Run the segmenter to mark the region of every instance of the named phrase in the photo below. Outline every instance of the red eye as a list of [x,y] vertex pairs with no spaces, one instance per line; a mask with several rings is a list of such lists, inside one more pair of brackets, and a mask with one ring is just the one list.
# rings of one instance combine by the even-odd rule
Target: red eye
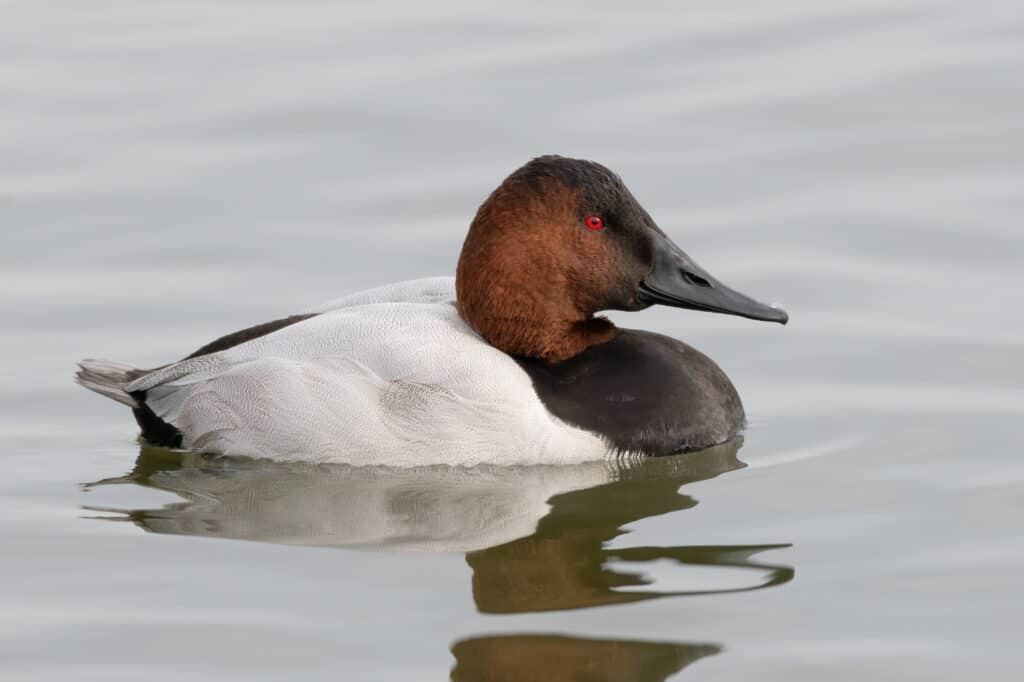
[[594,230],[599,230],[603,228],[604,222],[602,218],[596,215],[590,215],[584,220],[585,224],[589,229]]

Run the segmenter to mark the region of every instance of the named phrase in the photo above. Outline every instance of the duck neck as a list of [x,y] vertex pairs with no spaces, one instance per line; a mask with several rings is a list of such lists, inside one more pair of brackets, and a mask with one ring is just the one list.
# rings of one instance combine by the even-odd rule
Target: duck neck
[[544,315],[552,312],[550,304],[528,305],[517,311],[509,308],[509,301],[504,301],[500,309],[482,308],[476,297],[470,294],[464,295],[462,286],[458,291],[458,309],[462,318],[491,345],[510,355],[540,359],[551,364],[556,364],[572,358],[590,347],[612,340],[619,330],[606,318],[589,315]]
[[467,323],[483,337],[486,342],[511,355],[539,358],[553,365],[578,355],[592,346],[609,341],[616,335],[617,329],[603,317],[593,317],[577,322],[539,324],[519,318],[508,318],[504,319],[490,318],[485,321],[476,318],[474,323],[466,319]]

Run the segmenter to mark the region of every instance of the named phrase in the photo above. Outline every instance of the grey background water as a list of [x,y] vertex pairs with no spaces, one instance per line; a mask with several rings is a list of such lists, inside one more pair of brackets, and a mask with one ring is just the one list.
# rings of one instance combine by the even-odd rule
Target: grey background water
[[[0,315],[3,321],[0,399],[0,678],[13,680],[446,679],[614,679],[799,680],[1018,679],[1024,557],[1024,470],[1020,449],[1024,394],[1024,227],[1024,15],[1018,2],[871,1],[551,3],[3,2],[0,41]],[[505,174],[533,155],[553,152],[596,159],[617,170],[663,227],[710,271],[743,291],[786,303],[793,320],[786,328],[674,310],[615,316],[621,323],[676,335],[711,354],[736,381],[752,421],[742,449],[637,472],[595,488],[588,472],[350,472],[141,456],[127,412],[71,384],[73,362],[97,354],[147,366],[183,355],[216,335],[371,285],[452,271],[465,227],[481,199]],[[120,484],[81,485],[126,476]]]

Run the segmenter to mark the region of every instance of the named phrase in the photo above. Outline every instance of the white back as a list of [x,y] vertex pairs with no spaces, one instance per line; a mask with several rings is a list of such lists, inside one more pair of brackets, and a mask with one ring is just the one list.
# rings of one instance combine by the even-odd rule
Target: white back
[[184,447],[224,454],[287,460],[409,466],[428,464],[549,464],[588,461],[605,457],[609,451],[601,437],[568,425],[551,415],[537,396],[526,373],[511,358],[483,341],[459,316],[454,305],[454,278],[435,278],[395,284],[349,296],[315,309],[317,316],[224,351],[177,363],[149,374],[128,385],[128,391],[147,390],[147,403],[156,414],[182,431]]

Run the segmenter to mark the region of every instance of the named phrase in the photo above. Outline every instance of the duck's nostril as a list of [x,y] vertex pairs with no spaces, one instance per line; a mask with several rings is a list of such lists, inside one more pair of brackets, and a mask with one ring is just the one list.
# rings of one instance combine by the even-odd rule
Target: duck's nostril
[[699,276],[684,270],[680,270],[681,273],[684,279],[691,284],[698,287],[708,288],[712,287],[709,281]]

